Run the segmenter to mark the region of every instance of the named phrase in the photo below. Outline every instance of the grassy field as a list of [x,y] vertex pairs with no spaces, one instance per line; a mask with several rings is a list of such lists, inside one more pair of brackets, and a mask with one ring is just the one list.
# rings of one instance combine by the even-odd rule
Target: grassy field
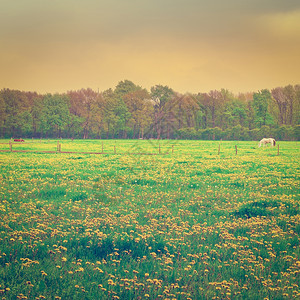
[[[299,208],[300,142],[279,142],[280,148],[275,147],[257,148],[257,142],[223,142],[207,141],[103,140],[103,154],[65,153],[42,153],[42,151],[57,151],[57,140],[31,140],[13,145],[13,150],[29,150],[33,152],[0,152],[0,296],[4,299],[294,299],[299,299],[300,263],[299,257],[300,215]],[[102,141],[60,140],[62,152],[102,152]],[[0,150],[9,150],[8,140],[0,140]],[[150,155],[136,155],[142,153]]]

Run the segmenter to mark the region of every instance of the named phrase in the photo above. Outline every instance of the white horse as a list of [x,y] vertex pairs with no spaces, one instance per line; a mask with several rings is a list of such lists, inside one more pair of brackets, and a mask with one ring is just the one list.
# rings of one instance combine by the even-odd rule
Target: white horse
[[263,138],[259,143],[258,147],[261,147],[262,145],[265,146],[268,144],[271,144],[271,146],[275,146],[276,144],[276,143],[275,139],[271,138]]

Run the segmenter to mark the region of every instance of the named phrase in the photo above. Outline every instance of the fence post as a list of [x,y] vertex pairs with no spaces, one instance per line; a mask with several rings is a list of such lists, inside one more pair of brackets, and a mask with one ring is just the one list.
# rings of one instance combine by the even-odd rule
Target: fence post
[[237,145],[235,145],[235,146],[236,156],[238,151],[237,149]]
[[279,157],[279,143],[278,146],[277,154]]
[[12,152],[12,144],[11,139],[9,142],[10,152]]
[[59,152],[59,148],[60,150],[59,146],[60,147],[59,145],[59,140],[57,143],[57,152]]
[[59,153],[61,153],[61,144],[59,144]]

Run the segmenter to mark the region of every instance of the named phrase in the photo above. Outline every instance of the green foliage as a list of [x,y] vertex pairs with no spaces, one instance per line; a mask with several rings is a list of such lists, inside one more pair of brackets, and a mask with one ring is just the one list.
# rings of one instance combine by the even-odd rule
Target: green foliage
[[127,124],[131,116],[130,112],[129,112],[127,107],[123,100],[121,100],[123,99],[119,100],[117,105],[114,110],[115,116],[115,123],[116,129],[113,131],[117,134],[120,134],[120,132],[123,132],[128,129]]
[[233,101],[227,103],[226,106],[225,110],[224,115],[226,119],[226,123],[225,124],[229,127],[238,126],[236,125],[246,126],[250,123],[247,117],[247,107],[245,103],[241,101],[237,100],[233,100]]
[[225,89],[195,94],[188,93],[184,94],[177,93],[168,86],[158,85],[151,87],[150,92],[129,80],[119,81],[115,89],[109,89],[100,93],[89,88],[76,91],[70,91],[66,94],[42,95],[14,90],[4,89],[0,91],[0,137],[40,137],[55,138],[59,137],[78,138],[142,138],[173,139],[178,138],[191,139],[258,140],[264,137],[273,137],[280,140],[299,140],[298,128],[300,119],[300,90],[298,85],[274,88],[271,92],[266,89],[254,93],[242,94],[237,96]]
[[61,96],[57,94],[53,95],[48,94],[44,97],[43,102],[43,108],[40,115],[41,125],[41,131],[46,134],[53,133],[58,137],[60,136],[62,130],[67,126],[69,119],[70,114],[69,113],[69,99],[65,96]]
[[114,91],[114,93],[117,98],[122,99],[126,94],[137,91],[137,90],[141,90],[142,88],[134,84],[132,81],[128,80],[123,80],[125,81],[120,81],[116,87]]
[[167,86],[157,85],[153,87],[151,87],[151,96],[156,102],[157,100],[157,105],[160,107],[164,107],[167,102],[170,101],[174,94],[174,91],[170,88]]
[[271,99],[271,94],[269,90],[265,89],[261,91],[253,94],[253,105],[255,113],[255,117],[254,121],[257,126],[259,127],[274,124],[273,119],[268,110]]
[[300,125],[295,126],[293,129],[292,127],[293,135],[294,140],[295,140],[299,141],[300,139]]

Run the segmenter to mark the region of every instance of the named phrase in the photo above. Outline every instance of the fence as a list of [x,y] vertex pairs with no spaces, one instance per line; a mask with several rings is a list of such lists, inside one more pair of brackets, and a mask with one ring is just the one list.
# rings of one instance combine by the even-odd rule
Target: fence
[[[40,141],[24,142],[14,142],[11,140],[7,143],[0,143],[0,145],[7,145],[7,149],[0,149],[0,152],[9,152],[32,153],[50,153],[73,154],[89,154],[102,155],[106,154],[133,155],[161,155],[174,154],[176,145],[164,144],[159,143],[153,147],[155,151],[144,151],[136,142],[135,146],[131,145],[130,149],[125,148],[125,152],[121,145],[118,149],[116,145],[107,145],[106,144],[104,148],[104,142],[98,143],[93,144],[93,149],[98,147],[102,151],[76,151],[66,150],[66,148],[70,147],[70,144],[66,143],[65,148],[61,141],[57,141],[55,149],[55,141],[47,142],[39,140]],[[176,154],[190,154],[195,151],[195,148],[198,148],[198,151],[208,151],[213,154],[217,154],[219,156],[225,153],[231,153],[237,155],[241,154],[241,150],[245,152],[245,147],[238,147],[238,145],[234,145],[234,150],[231,143],[230,148],[228,146],[224,148],[221,142],[216,145],[205,148],[200,145],[189,144],[188,148],[186,147],[182,148],[182,145],[180,145],[180,141],[177,141]],[[24,145],[35,145],[40,145],[40,149],[30,150]],[[280,155],[280,150],[279,145],[277,142],[277,155]],[[53,150],[49,150],[50,146],[53,146]],[[76,145],[79,147],[83,147],[83,145]],[[43,147],[48,147],[48,149],[43,149]]]
[[8,149],[0,149],[0,152],[31,153],[52,153],[73,154],[93,154],[97,155],[112,154],[121,154],[142,155],[164,155],[172,153],[174,153],[174,146],[173,144],[170,152],[162,152],[160,143],[159,145],[157,153],[141,152],[127,152],[125,153],[117,152],[117,148],[115,144],[113,147],[113,152],[105,152],[104,149],[104,145],[102,141],[102,151],[100,152],[88,151],[62,151],[62,143],[58,141],[57,143],[56,150],[45,150],[37,149],[39,150],[18,149],[14,149],[13,145],[23,145],[21,146],[28,144],[37,144],[37,142],[12,142],[10,139],[9,143],[0,143],[2,145],[8,145]]

